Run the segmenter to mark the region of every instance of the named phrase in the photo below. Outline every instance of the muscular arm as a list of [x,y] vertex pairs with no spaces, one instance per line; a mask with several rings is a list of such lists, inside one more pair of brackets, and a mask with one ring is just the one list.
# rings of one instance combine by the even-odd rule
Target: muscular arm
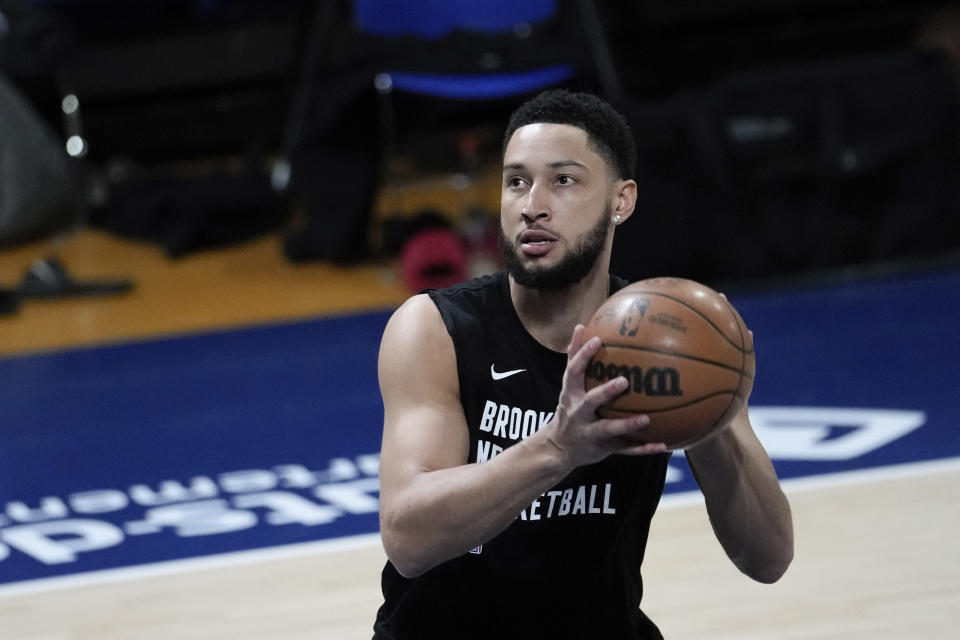
[[717,537],[729,557],[740,570],[759,582],[773,583],[783,575],[793,558],[793,530],[790,506],[781,489],[771,461],[753,431],[745,407],[734,419],[729,427],[715,436],[686,450],[687,460],[705,497],[709,517]]
[[384,332],[379,359],[379,377],[385,412],[381,460],[381,537],[388,557],[401,574],[411,578],[492,538],[510,524],[523,509],[577,466],[616,452],[638,454],[662,450],[660,445],[629,445],[620,437],[635,435],[647,425],[646,419],[596,420],[595,408],[624,389],[626,381],[613,381],[585,393],[583,389],[583,371],[599,344],[582,345],[582,326],[577,329],[568,351],[569,358],[561,399],[554,420],[542,430],[482,464],[468,464],[468,430],[460,401],[456,359],[451,339],[433,302],[426,295],[414,296],[395,313]]

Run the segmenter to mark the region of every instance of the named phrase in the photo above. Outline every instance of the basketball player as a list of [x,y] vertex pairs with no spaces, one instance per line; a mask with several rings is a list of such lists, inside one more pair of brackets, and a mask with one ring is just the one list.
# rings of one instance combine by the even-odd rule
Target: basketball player
[[[603,301],[626,282],[607,273],[614,229],[633,213],[637,196],[632,135],[624,118],[595,96],[551,90],[522,105],[512,116],[505,135],[500,237],[508,271],[410,298],[390,319],[382,339],[378,370],[385,412],[381,464],[381,535],[388,559],[382,578],[384,601],[375,624],[375,639],[522,638],[630,639],[662,637],[657,628],[639,609],[642,591],[640,572],[650,521],[663,489],[669,454],[662,443],[641,444],[649,418],[599,419],[594,410],[626,389],[627,381],[619,377],[585,393],[585,367],[600,345],[598,340],[583,341],[584,326]],[[784,573],[793,556],[791,513],[769,458],[753,433],[745,411],[722,433],[685,451],[702,491],[715,533],[735,566],[757,581],[774,582]]]

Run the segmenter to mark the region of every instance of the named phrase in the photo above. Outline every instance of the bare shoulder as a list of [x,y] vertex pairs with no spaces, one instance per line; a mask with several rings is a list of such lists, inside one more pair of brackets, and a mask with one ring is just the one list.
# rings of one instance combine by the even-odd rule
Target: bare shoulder
[[456,357],[453,343],[437,307],[427,295],[417,295],[405,302],[392,316],[385,330],[381,344],[378,371],[384,410],[384,427],[381,457],[381,477],[384,501],[389,502],[394,489],[407,485],[420,471],[450,467],[467,462],[468,434],[460,400]]
[[379,363],[381,384],[385,376],[398,375],[405,378],[419,373],[421,378],[433,377],[431,373],[448,374],[452,364],[454,372],[456,365],[452,341],[436,306],[426,293],[410,297],[393,315],[385,328],[380,348]]
[[417,294],[408,299],[392,314],[384,333],[384,341],[387,347],[393,347],[394,339],[415,338],[429,338],[432,333],[446,332],[439,310],[427,294]]
[[437,307],[427,295],[421,294],[409,299],[396,311],[387,324],[381,342],[378,369],[381,390],[388,422],[393,411],[410,405],[441,404],[459,406],[459,388],[456,357],[453,343]]

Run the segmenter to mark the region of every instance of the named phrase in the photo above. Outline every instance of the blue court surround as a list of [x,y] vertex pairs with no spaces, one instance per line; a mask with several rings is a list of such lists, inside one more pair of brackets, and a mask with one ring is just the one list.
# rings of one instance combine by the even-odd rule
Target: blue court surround
[[[0,584],[377,532],[377,461],[382,413],[376,376],[378,341],[390,313],[380,312],[0,359]],[[751,401],[752,415],[783,479],[960,456],[956,363],[960,361],[960,270],[819,287],[730,295],[757,338],[758,375]],[[680,456],[672,461],[668,494],[696,488]]]

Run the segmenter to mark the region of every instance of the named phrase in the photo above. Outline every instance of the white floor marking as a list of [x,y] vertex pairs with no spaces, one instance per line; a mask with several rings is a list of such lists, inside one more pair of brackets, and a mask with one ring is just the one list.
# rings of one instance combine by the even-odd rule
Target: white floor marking
[[[342,538],[221,554],[197,558],[169,561],[79,574],[26,581],[0,586],[0,599],[59,589],[78,588],[123,581],[170,575],[191,571],[224,568],[325,553],[332,553],[376,546],[380,544],[379,534],[373,533]],[[821,475],[786,479],[781,482],[786,493],[824,489],[825,488],[956,471],[960,470],[960,457]],[[660,510],[704,502],[699,490],[665,495],[660,501]]]

